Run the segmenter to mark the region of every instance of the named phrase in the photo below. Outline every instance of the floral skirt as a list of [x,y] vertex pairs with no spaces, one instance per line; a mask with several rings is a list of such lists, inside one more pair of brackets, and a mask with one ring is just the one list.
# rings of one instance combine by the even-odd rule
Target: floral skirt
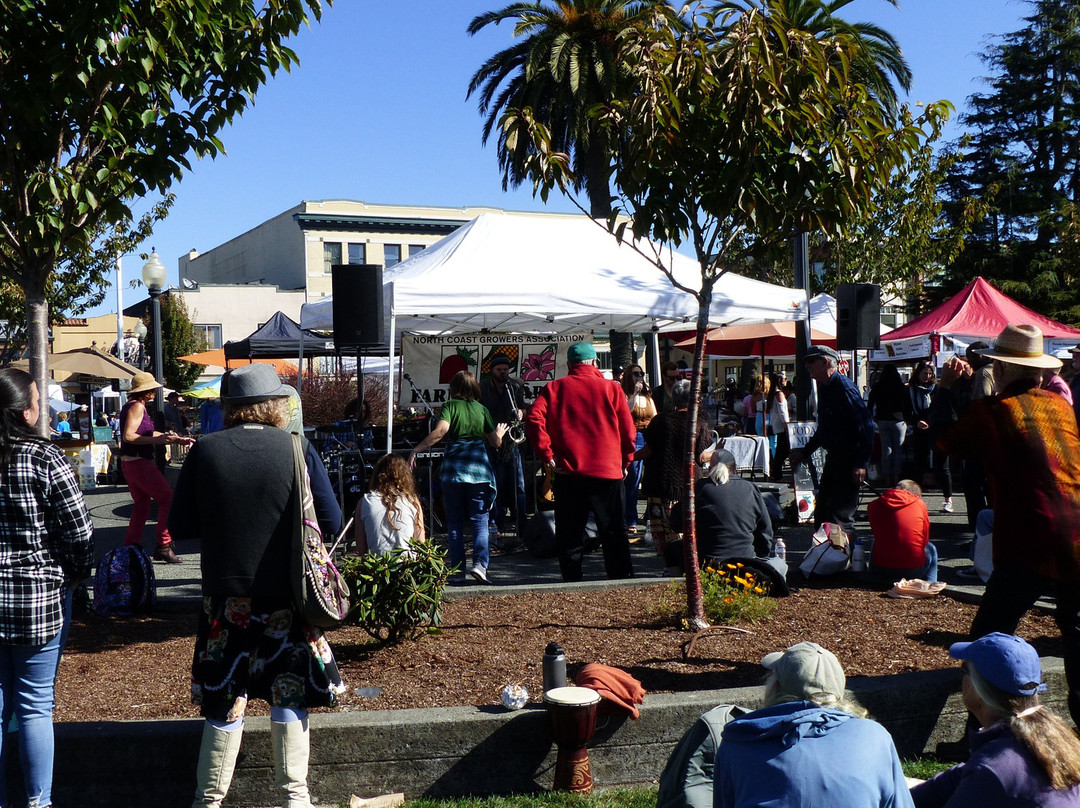
[[248,701],[253,698],[263,699],[272,706],[304,709],[336,705],[338,696],[344,688],[333,654],[321,631],[304,623],[293,611],[291,603],[282,599],[204,596],[192,664],[192,703],[200,706],[205,718],[230,722],[243,717]]

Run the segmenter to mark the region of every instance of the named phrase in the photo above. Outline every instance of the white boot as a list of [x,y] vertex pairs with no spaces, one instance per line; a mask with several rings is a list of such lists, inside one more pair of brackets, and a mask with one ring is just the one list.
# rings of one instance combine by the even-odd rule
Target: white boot
[[280,788],[285,797],[284,808],[311,808],[307,780],[309,757],[309,740],[308,721],[306,717],[300,721],[284,722],[271,721],[271,742],[276,785]]
[[197,788],[192,808],[220,808],[227,794],[231,782],[243,732],[241,727],[232,731],[227,731],[218,728],[205,721],[197,768]]

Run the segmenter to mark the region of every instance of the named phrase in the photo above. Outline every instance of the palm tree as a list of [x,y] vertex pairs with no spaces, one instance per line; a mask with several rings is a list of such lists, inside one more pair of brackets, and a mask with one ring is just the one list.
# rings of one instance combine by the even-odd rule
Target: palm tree
[[479,110],[484,117],[483,142],[498,128],[498,154],[504,189],[518,186],[527,179],[526,162],[535,149],[530,139],[513,135],[501,124],[510,110],[530,110],[531,117],[549,130],[553,149],[570,155],[575,190],[586,192],[592,217],[608,217],[612,210],[609,180],[613,139],[592,116],[597,106],[628,95],[630,82],[620,60],[621,33],[642,22],[650,10],[667,4],[660,0],[539,0],[509,4],[505,8],[476,16],[467,27],[471,35],[492,24],[513,20],[516,44],[491,56],[472,77],[467,95],[479,94]]
[[[859,46],[860,51],[851,63],[855,79],[864,83],[880,102],[893,110],[898,105],[895,84],[905,91],[911,90],[912,72],[895,36],[873,23],[851,23],[837,17],[837,13],[854,0],[768,0],[764,3],[753,0],[729,0],[717,4],[717,10],[741,13],[755,10],[773,12],[778,9],[796,29],[811,33],[820,38],[846,34]],[[894,6],[899,6],[898,0],[884,0]]]

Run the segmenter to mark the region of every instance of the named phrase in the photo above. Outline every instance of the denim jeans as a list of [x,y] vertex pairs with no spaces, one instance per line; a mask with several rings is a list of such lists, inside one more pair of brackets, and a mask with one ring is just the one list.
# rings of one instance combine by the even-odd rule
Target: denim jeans
[[903,462],[903,445],[907,430],[907,424],[903,421],[880,420],[876,422],[881,441],[881,473],[887,483],[893,484],[901,478]]
[[871,572],[875,578],[891,583],[895,582],[901,579],[920,579],[930,582],[937,582],[938,560],[939,556],[935,545],[931,542],[927,542],[925,549],[925,556],[926,562],[922,567],[903,570],[897,570],[875,566],[871,554]]
[[[625,522],[628,527],[636,526],[638,521],[638,491],[642,473],[643,461],[634,461],[628,467],[623,481],[625,502]],[[644,434],[638,430],[635,441],[635,449],[640,450],[644,445]]]
[[63,632],[41,646],[0,645],[0,712],[3,722],[0,737],[0,798],[7,798],[6,767],[7,729],[13,713],[18,717],[20,760],[29,808],[51,805],[54,747],[52,712],[54,701],[54,686],[62,645]]
[[443,500],[447,519],[450,568],[463,567],[465,559],[464,532],[466,520],[471,524],[473,536],[473,564],[486,570],[490,561],[488,520],[492,499],[490,485],[482,483],[469,483],[443,482]]

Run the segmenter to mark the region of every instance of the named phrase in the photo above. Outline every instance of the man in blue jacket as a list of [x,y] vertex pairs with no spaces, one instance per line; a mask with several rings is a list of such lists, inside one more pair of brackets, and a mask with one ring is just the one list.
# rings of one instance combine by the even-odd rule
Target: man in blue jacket
[[875,433],[875,424],[867,406],[855,384],[837,370],[840,358],[836,350],[823,346],[811,346],[805,356],[805,366],[817,386],[818,416],[817,430],[805,447],[792,451],[789,457],[791,464],[803,462],[819,448],[825,449],[828,455],[820,478],[815,510],[815,525],[827,522],[838,524],[851,536],[853,532],[853,519],[858,506],[860,485],[865,481]]

